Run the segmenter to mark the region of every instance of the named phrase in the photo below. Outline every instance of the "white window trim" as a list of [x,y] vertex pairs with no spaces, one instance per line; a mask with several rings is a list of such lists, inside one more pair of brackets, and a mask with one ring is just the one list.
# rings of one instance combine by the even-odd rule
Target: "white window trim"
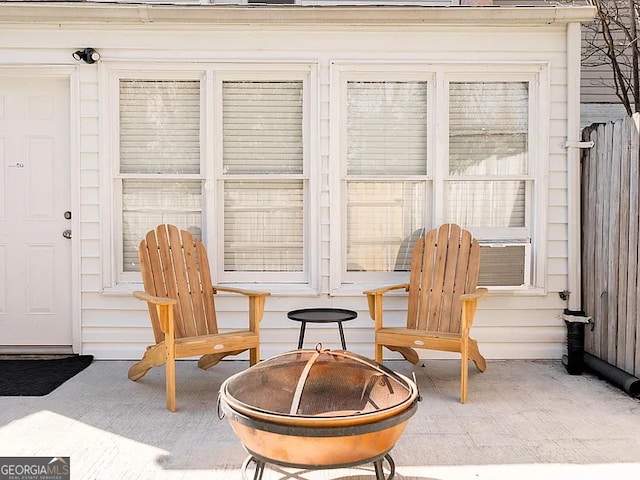
[[[431,76],[429,102],[435,106],[428,110],[427,173],[432,182],[433,218],[430,223],[435,226],[443,223],[445,174],[441,170],[447,166],[444,161],[437,162],[433,160],[448,158],[448,83],[452,81],[527,81],[530,87],[529,112],[529,172],[526,177],[531,179],[534,187],[531,193],[531,208],[527,215],[532,244],[526,250],[528,255],[525,275],[530,273],[531,285],[511,287],[491,287],[491,293],[503,294],[546,295],[547,275],[547,225],[549,144],[548,140],[550,116],[549,98],[550,92],[549,64],[545,62],[533,62],[459,63],[443,62],[426,64],[416,63],[355,62],[334,62],[331,66],[331,92],[332,118],[339,119],[332,123],[331,135],[330,164],[338,167],[332,169],[330,177],[332,195],[331,204],[331,224],[343,226],[339,232],[331,231],[331,266],[330,289],[332,295],[352,295],[367,288],[384,284],[401,283],[408,280],[407,273],[371,273],[364,282],[353,280],[344,267],[345,257],[346,230],[344,226],[344,199],[345,153],[343,144],[345,135],[344,96],[346,81],[375,79],[392,80],[416,79],[418,75]],[[504,242],[514,237],[505,233]]]
[[[288,63],[276,63],[166,64],[159,69],[151,64],[146,70],[139,63],[121,62],[99,62],[100,93],[100,111],[110,113],[99,117],[99,127],[101,139],[99,162],[102,171],[100,204],[101,232],[104,240],[101,247],[102,267],[102,293],[120,295],[140,288],[142,280],[139,272],[122,272],[122,257],[121,196],[121,179],[130,176],[119,173],[119,79],[126,78],[161,80],[201,80],[200,147],[201,167],[199,175],[172,175],[177,178],[194,178],[203,180],[203,200],[202,207],[204,240],[210,257],[213,283],[232,283],[236,286],[252,286],[256,275],[250,273],[244,274],[245,281],[224,277],[215,233],[223,219],[216,208],[216,198],[222,190],[216,187],[220,181],[221,165],[222,122],[220,97],[216,97],[216,89],[223,80],[301,80],[303,84],[303,118],[304,180],[306,184],[304,221],[305,255],[304,271],[292,282],[272,282],[265,278],[257,280],[272,292],[280,291],[297,295],[306,295],[318,292],[319,278],[318,189],[319,180],[318,143],[317,66],[314,62]],[[147,175],[146,178],[168,178],[168,175]]]

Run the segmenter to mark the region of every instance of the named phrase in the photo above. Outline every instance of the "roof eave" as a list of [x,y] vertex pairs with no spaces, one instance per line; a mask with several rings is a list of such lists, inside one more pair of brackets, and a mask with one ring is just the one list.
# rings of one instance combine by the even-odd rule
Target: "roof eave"
[[290,25],[312,24],[319,25],[512,25],[534,25],[560,23],[587,22],[594,20],[596,9],[592,6],[511,7],[428,7],[384,6],[289,6],[265,7],[218,5],[107,4],[102,3],[20,2],[0,3],[0,23],[65,24],[197,24],[230,25],[237,24]]

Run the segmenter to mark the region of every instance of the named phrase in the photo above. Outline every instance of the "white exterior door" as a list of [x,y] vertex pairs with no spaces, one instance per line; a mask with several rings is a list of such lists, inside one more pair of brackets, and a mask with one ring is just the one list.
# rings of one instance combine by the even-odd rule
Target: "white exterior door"
[[69,80],[64,78],[2,77],[0,72],[0,352],[20,353],[71,352],[72,338],[71,295],[71,240],[62,236],[63,232],[71,228],[70,211],[70,149]]

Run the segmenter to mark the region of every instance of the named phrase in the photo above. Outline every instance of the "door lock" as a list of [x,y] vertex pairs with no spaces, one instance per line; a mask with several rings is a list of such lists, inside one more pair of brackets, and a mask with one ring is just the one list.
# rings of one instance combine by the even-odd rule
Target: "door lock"
[[67,239],[71,239],[72,237],[72,231],[68,229],[68,230],[63,231],[62,236]]
[[71,211],[65,211],[64,214],[64,218],[68,220],[72,218],[72,214]]

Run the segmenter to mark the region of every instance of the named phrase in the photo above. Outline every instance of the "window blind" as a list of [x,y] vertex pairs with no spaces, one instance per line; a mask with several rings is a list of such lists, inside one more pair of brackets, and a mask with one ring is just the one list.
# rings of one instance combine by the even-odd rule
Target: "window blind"
[[454,175],[523,175],[527,174],[528,94],[528,84],[524,82],[476,82],[472,83],[450,83],[449,100],[450,134],[449,139],[449,174]]
[[302,81],[276,82],[223,82],[223,148],[224,152],[223,169],[225,174],[271,174],[302,173],[303,167],[302,106]]
[[427,124],[427,93],[426,82],[360,82],[350,81],[347,87],[347,174],[352,175],[425,175],[427,164],[426,158]]
[[299,272],[303,270],[304,260],[303,182],[298,180],[265,183],[254,181],[225,181],[224,206],[224,271],[291,272]]
[[138,180],[124,179],[122,184],[123,256],[123,268],[125,272],[139,270],[138,251],[138,245],[148,231],[154,229],[158,224],[169,223],[189,231],[197,238],[201,238],[202,212],[202,203],[201,182],[197,180]]
[[137,80],[121,79],[120,86],[120,173],[173,174],[196,174],[200,172],[200,81],[181,81]]

